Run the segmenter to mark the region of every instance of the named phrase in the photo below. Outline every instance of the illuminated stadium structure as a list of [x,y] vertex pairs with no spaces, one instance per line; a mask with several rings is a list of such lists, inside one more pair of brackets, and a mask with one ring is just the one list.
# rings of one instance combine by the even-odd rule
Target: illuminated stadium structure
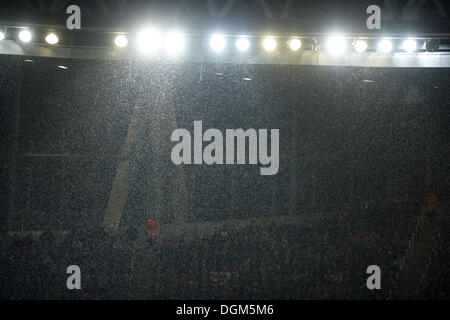
[[[170,43],[172,34],[162,34],[155,33],[154,37],[142,38],[139,31],[135,33],[115,32],[107,33],[93,32],[96,39],[89,46],[73,44],[69,45],[60,40],[56,33],[46,29],[15,27],[8,27],[4,33],[4,38],[0,44],[0,53],[6,54],[60,58],[98,59],[115,60],[147,59],[153,62],[172,62],[179,63],[200,62],[256,64],[330,65],[377,67],[448,67],[450,63],[450,44],[444,44],[450,40],[446,35],[434,35],[430,37],[424,35],[379,37],[366,34],[342,34],[338,36],[331,34],[297,34],[290,36],[272,35],[274,50],[267,51],[264,47],[267,36],[246,35],[246,50],[241,53],[238,47],[242,35],[223,35],[223,43],[217,49],[209,48],[215,41],[211,35],[178,34],[178,42],[186,44],[180,49]],[[335,38],[341,39],[346,48],[340,49],[338,44],[326,45]],[[427,43],[438,42],[439,50],[427,51]],[[294,51],[288,46],[292,39],[297,39],[300,47]],[[151,53],[142,48],[143,45],[152,45],[153,42],[155,47]],[[380,43],[389,45],[387,50],[380,49]],[[61,30],[61,38],[71,31]],[[26,42],[20,39],[21,33],[25,37]],[[172,51],[183,51],[175,55]]]
[[[36,238],[56,246],[48,258],[58,267],[76,259],[92,258],[92,266],[111,264],[116,272],[101,272],[99,284],[93,279],[82,294],[51,289],[65,276],[42,278],[22,286],[18,276],[10,289],[0,292],[0,298],[149,299],[315,299],[320,298],[393,299],[440,297],[442,286],[433,291],[437,281],[449,274],[441,270],[449,237],[440,227],[449,223],[447,214],[428,221],[423,195],[432,191],[439,197],[439,212],[449,212],[448,147],[448,69],[450,65],[450,5],[444,1],[351,1],[343,8],[334,1],[205,0],[137,1],[76,1],[81,9],[81,30],[67,29],[66,0],[18,1],[0,5],[0,104],[2,110],[0,143],[1,181],[8,181],[0,189],[1,210],[0,231],[10,239],[12,256],[26,247],[22,240]],[[205,164],[200,146],[200,165],[190,166],[170,161],[173,133],[178,127],[195,134],[194,121],[203,121],[205,128],[280,130],[280,162],[275,175],[260,176],[260,166]],[[386,276],[382,292],[365,291],[365,262],[378,258]],[[366,29],[366,7],[373,4],[381,6],[381,30]],[[350,278],[349,271],[363,274]],[[7,271],[14,275],[14,265]]]
[[[448,8],[439,1],[426,3],[411,1],[402,8],[391,1],[376,1],[371,4],[379,4],[383,12],[381,30],[368,30],[364,23],[366,17],[363,13],[349,23],[348,16],[356,17],[358,11],[365,13],[366,2],[351,1],[339,10],[345,12],[324,21],[324,11],[338,7],[331,1],[326,1],[319,6],[303,1],[239,1],[229,0],[222,4],[212,0],[198,1],[169,1],[165,4],[146,4],[142,1],[121,1],[117,3],[101,1],[79,1],[83,22],[80,30],[68,30],[65,24],[67,17],[63,3],[55,0],[41,5],[24,3],[19,7],[21,1],[0,13],[0,54],[61,58],[102,59],[148,59],[152,61],[185,62],[210,62],[256,64],[340,65],[345,66],[387,67],[449,67],[450,38],[448,20]],[[214,33],[221,35],[223,43],[215,51],[211,46],[212,37]],[[266,37],[272,37],[274,48],[269,51],[264,48]],[[243,35],[246,39],[245,50],[239,49],[238,41]],[[154,35],[141,36],[146,29],[152,30]],[[424,14],[425,9],[433,11],[433,17]],[[148,45],[156,47],[149,51],[141,48]],[[292,39],[297,39],[294,50],[290,44]],[[333,38],[343,41],[329,45]],[[320,23],[314,20],[321,16]],[[183,45],[181,49],[174,44]]]

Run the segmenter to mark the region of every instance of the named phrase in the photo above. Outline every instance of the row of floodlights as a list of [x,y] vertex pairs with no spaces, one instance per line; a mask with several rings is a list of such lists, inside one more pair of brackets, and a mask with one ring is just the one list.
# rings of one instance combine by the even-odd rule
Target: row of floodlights
[[[31,41],[33,37],[32,32],[27,29],[23,29],[25,30],[21,30],[18,34],[18,39],[23,42],[27,43]],[[46,43],[53,45],[57,44],[59,41],[59,37],[54,33],[50,33],[46,35],[45,39]],[[4,31],[0,31],[0,41],[5,39],[6,35]]]
[[[185,36],[181,33],[176,32],[170,33],[163,39],[162,35],[154,30],[147,30],[138,34],[137,39],[137,44],[140,50],[145,53],[153,53],[164,47],[169,54],[177,54],[183,51],[185,44]],[[339,36],[330,36],[325,43],[325,47],[328,52],[335,54],[341,54],[347,51],[348,44],[346,38]],[[227,36],[219,34],[215,34],[210,37],[209,44],[212,50],[218,52],[224,50],[227,45]],[[394,46],[393,42],[389,39],[380,39],[377,43],[377,50],[383,53],[388,53],[392,51]],[[262,41],[262,47],[269,52],[273,51],[278,47],[277,38],[273,37],[264,37]],[[417,50],[417,40],[410,38],[403,40],[399,49],[409,52],[413,52]],[[241,36],[235,42],[235,46],[239,51],[244,52],[248,50],[251,45],[249,37]],[[368,42],[363,39],[355,39],[352,45],[354,50],[358,53],[364,53],[368,48]],[[293,51],[298,51],[302,46],[302,39],[293,37],[287,41],[288,47]],[[128,43],[127,35],[123,34],[115,35],[114,43],[117,47],[122,48],[126,47]],[[32,41],[32,33],[27,29],[23,29],[18,34],[19,40],[26,43]],[[55,45],[59,42],[59,38],[56,33],[51,32],[46,35],[45,42],[51,45]],[[5,39],[5,33],[0,31],[0,40]],[[438,50],[429,50],[427,45],[427,51],[436,51]]]

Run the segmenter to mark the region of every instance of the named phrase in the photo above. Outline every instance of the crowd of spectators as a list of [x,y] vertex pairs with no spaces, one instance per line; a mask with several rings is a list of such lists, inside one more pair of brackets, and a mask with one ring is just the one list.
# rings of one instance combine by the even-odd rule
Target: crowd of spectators
[[[351,213],[347,210],[337,219],[325,221],[319,225],[301,227],[292,224],[284,225],[252,225],[240,229],[226,228],[211,238],[188,241],[168,241],[157,247],[156,251],[161,265],[159,278],[161,284],[156,291],[154,298],[170,299],[348,299],[384,299],[395,298],[395,290],[398,285],[397,273],[405,267],[403,258],[412,227],[396,231],[392,229],[394,220],[392,216],[379,214],[376,219],[383,219],[381,226],[373,221],[375,216],[360,217],[360,213]],[[365,271],[369,265],[379,265],[382,271],[382,290],[367,290],[366,281],[369,276]],[[358,220],[365,220],[373,222],[363,225],[358,224]]]
[[[344,210],[337,215],[312,225],[304,225],[279,223],[267,225],[255,224],[238,227],[227,226],[211,237],[199,237],[189,240],[178,239],[149,241],[147,247],[136,251],[134,237],[127,234],[115,238],[97,230],[89,232],[74,232],[57,240],[49,231],[36,238],[2,237],[0,260],[0,294],[2,299],[128,299],[138,290],[134,286],[144,285],[132,281],[133,272],[146,272],[151,282],[144,298],[163,299],[386,299],[395,298],[399,277],[404,267],[404,256],[419,210],[412,205],[407,212],[395,212],[391,210]],[[67,290],[66,281],[69,275],[65,273],[67,266],[75,264],[82,268],[82,290]],[[382,290],[368,290],[366,286],[367,275],[366,270],[369,265],[378,265],[382,271]],[[145,249],[156,267],[147,270],[137,265],[133,266],[133,256]]]
[[[112,238],[105,233],[97,230],[91,232],[74,232],[68,235],[58,238],[51,232],[45,232],[39,236],[29,235],[25,237],[7,236],[2,237],[2,248],[0,256],[0,299],[128,299],[131,253],[132,243],[125,237]],[[66,282],[70,274],[65,273],[69,265],[80,265],[82,290],[68,290]]]

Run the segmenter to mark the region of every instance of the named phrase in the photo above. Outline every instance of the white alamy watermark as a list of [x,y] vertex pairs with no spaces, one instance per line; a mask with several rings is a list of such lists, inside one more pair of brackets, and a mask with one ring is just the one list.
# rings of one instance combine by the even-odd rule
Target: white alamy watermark
[[66,25],[69,30],[77,30],[81,29],[81,10],[79,6],[77,5],[71,5],[67,7],[66,12],[66,13],[71,15],[66,19]]
[[[244,131],[243,129],[226,129],[225,134],[225,142],[223,133],[218,129],[211,128],[203,132],[202,121],[194,121],[194,129],[193,138],[188,130],[181,128],[174,130],[171,136],[171,141],[178,142],[173,148],[171,154],[171,159],[173,163],[177,165],[184,164],[249,164],[253,165],[258,164],[264,166],[260,168],[260,175],[274,175],[278,173],[279,167],[279,129],[270,129],[270,155],[268,152],[268,129],[262,129],[257,130],[251,128]],[[211,142],[203,148],[203,142]],[[248,159],[245,158],[248,150]]]
[[70,290],[77,289],[81,289],[81,270],[79,266],[77,265],[71,265],[67,267],[66,273],[71,274],[67,279],[66,284],[67,288]]
[[377,289],[381,289],[381,271],[379,266],[377,265],[371,265],[367,267],[366,273],[371,275],[367,278],[366,285],[369,290]]
[[371,15],[367,18],[366,23],[366,25],[368,29],[372,30],[377,29],[377,30],[381,29],[381,10],[379,6],[375,5],[369,5],[371,6],[367,7],[366,13]]

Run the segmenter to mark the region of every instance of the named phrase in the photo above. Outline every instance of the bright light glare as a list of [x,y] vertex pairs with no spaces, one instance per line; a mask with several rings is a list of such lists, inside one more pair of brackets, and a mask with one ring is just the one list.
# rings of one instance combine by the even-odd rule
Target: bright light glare
[[159,50],[161,46],[161,37],[159,33],[155,30],[146,30],[142,32],[141,32],[138,37],[138,45],[140,50],[145,53],[153,53]]
[[53,33],[51,33],[46,36],[45,41],[49,44],[53,45],[58,43],[59,41],[59,39],[57,35]]
[[22,32],[21,30],[18,36],[19,38],[22,42],[30,42],[32,38],[32,36],[30,32],[31,31],[26,30],[22,30]]
[[357,53],[362,53],[366,51],[368,47],[367,42],[364,40],[356,40],[354,43],[354,48]]
[[248,38],[242,37],[236,41],[236,46],[239,51],[247,51],[249,49],[250,45]]
[[292,51],[298,51],[301,47],[301,40],[299,39],[291,39],[289,42],[289,46]]
[[333,36],[329,38],[327,42],[327,49],[330,53],[335,54],[341,54],[345,52],[346,48],[346,43],[344,38],[339,36]]
[[217,34],[212,36],[210,43],[211,48],[215,51],[220,51],[224,49],[226,44],[225,37],[222,35]]
[[277,44],[274,38],[268,37],[263,41],[263,45],[264,49],[268,51],[272,51],[276,48]]
[[0,32],[0,41],[4,39],[5,38],[5,34],[2,32]]
[[384,39],[379,42],[378,45],[379,50],[383,53],[387,53],[391,51],[392,49],[392,42],[390,40]]
[[120,35],[116,36],[114,41],[115,45],[121,48],[126,47],[128,43],[128,40],[126,36],[124,35]]
[[183,51],[185,43],[184,36],[183,34],[176,32],[172,32],[174,33],[169,34],[166,39],[165,42],[165,49],[169,54],[174,55],[175,55]]
[[408,52],[412,52],[416,50],[416,41],[412,39],[407,39],[403,41],[402,46],[404,50]]

